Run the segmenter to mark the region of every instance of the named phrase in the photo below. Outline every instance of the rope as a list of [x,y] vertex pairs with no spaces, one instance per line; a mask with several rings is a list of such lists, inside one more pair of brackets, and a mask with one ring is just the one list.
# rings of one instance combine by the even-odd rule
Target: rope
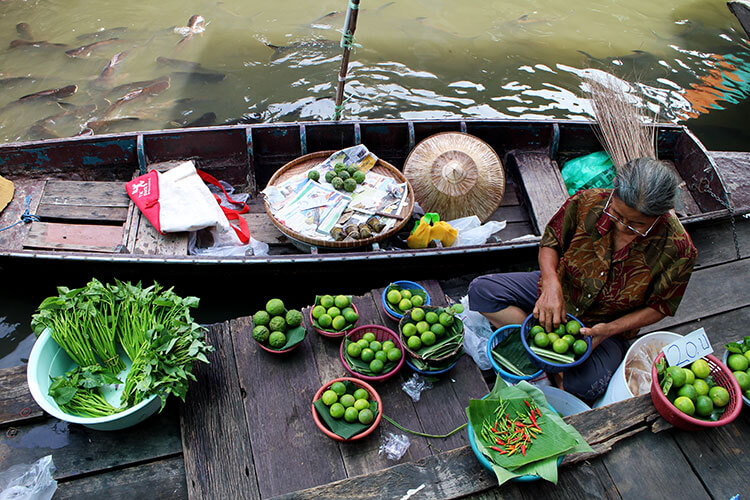
[[354,36],[352,32],[347,30],[345,33],[342,33],[342,37],[340,43],[340,47],[354,52],[356,48],[361,48],[362,45],[354,42]]
[[354,10],[358,10],[359,5],[354,3],[350,1],[348,5],[349,9]]
[[2,231],[9,229],[19,224],[24,223],[29,223],[37,221],[41,221],[38,215],[29,214],[31,197],[30,195],[25,195],[25,210],[21,216],[20,215],[20,220],[6,227],[0,229]]
[[341,104],[340,105],[336,105],[334,106],[335,114],[334,120],[338,120],[341,116],[341,114],[345,106],[345,104],[353,97],[350,95],[343,99]]

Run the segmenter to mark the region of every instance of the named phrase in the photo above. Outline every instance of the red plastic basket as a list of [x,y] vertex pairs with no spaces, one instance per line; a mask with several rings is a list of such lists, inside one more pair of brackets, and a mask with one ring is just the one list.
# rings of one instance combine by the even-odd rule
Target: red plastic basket
[[378,407],[377,413],[373,422],[370,427],[361,433],[353,436],[349,439],[345,439],[330,431],[321,421],[314,404],[311,404],[313,417],[315,423],[320,430],[327,436],[337,441],[346,442],[354,441],[365,437],[374,431],[379,424],[383,413],[383,407],[381,398],[375,389],[365,381],[349,377],[342,377],[330,381],[325,384],[318,390],[313,399],[314,402],[321,398],[322,394],[335,382],[342,382],[349,381],[358,387],[364,388],[377,403]]
[[742,407],[741,391],[739,385],[729,369],[719,359],[712,355],[708,355],[704,358],[710,366],[710,373],[715,383],[727,389],[730,396],[726,409],[718,421],[708,421],[695,418],[681,412],[671,403],[663,393],[659,384],[656,365],[659,360],[665,357],[661,352],[655,360],[652,369],[651,398],[657,410],[663,418],[676,427],[685,430],[700,430],[705,428],[718,427],[732,422],[739,414]]
[[[314,323],[314,319],[312,315],[312,310],[315,306],[314,305],[309,308],[309,313],[308,313],[311,326],[316,332],[325,337],[330,338],[340,338],[346,335],[347,331],[335,332],[329,332],[315,327]],[[359,317],[359,311],[352,301],[351,306]],[[356,326],[359,321],[359,318],[354,324],[354,329]]]
[[356,341],[362,338],[365,333],[372,332],[378,341],[383,342],[390,339],[402,353],[401,359],[393,369],[386,373],[376,376],[370,376],[359,373],[352,369],[345,360],[344,351],[344,343],[343,339],[340,346],[340,359],[345,369],[353,376],[361,379],[373,382],[381,382],[387,380],[398,372],[404,364],[406,354],[398,335],[393,331],[381,325],[370,324],[358,327],[352,330],[346,335],[346,339],[352,341]]

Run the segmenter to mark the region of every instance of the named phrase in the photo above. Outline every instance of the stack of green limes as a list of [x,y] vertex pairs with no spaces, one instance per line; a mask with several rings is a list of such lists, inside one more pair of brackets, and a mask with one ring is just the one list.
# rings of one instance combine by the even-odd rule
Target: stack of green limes
[[329,409],[330,416],[336,419],[343,419],[348,423],[358,422],[365,425],[371,424],[374,420],[375,416],[371,408],[370,395],[366,389],[360,387],[352,392],[348,392],[345,384],[341,382],[335,382],[321,395],[321,400]]
[[396,285],[391,285],[388,289],[386,295],[386,299],[390,308],[395,312],[402,314],[410,309],[414,307],[420,307],[424,305],[426,301],[426,295],[424,291],[419,289],[408,289],[402,288]]
[[750,336],[745,336],[742,341],[732,342],[725,345],[727,352],[726,364],[732,372],[740,387],[744,397],[750,399]]
[[352,306],[351,297],[343,295],[331,296],[333,295],[323,295],[316,298],[315,305],[311,312],[314,326],[319,329],[330,332],[336,333],[350,330],[358,322],[358,315]]
[[661,367],[657,364],[657,370],[660,386],[670,402],[679,410],[688,415],[704,420],[715,421],[720,418],[730,400],[730,393],[726,388],[715,383],[711,374],[711,367],[705,359],[701,358],[693,362],[688,369],[677,366]]
[[[588,344],[582,337],[580,333],[581,326],[579,322],[575,320],[571,320],[566,323],[561,323],[553,332],[546,332],[543,326],[537,324],[531,328],[528,339],[528,344],[536,347],[531,351],[536,354],[547,359],[551,362],[559,364],[565,362],[562,358],[554,355],[570,356],[572,354],[574,360],[580,358],[588,349]],[[549,348],[553,351],[548,352]]]
[[302,313],[298,310],[292,309],[287,311],[282,300],[277,298],[268,300],[265,308],[256,312],[253,317],[253,329],[252,334],[254,339],[261,344],[267,345],[273,349],[278,349],[284,346],[287,342],[287,332],[300,326],[302,322]]
[[405,313],[399,325],[402,341],[409,349],[412,363],[420,369],[436,369],[439,368],[430,362],[439,361],[441,365],[449,364],[462,354],[461,348],[464,334],[463,324],[456,314],[463,312],[463,306],[457,304],[448,308],[429,306],[415,307]]
[[[395,368],[401,359],[403,354],[400,348],[392,340],[378,341],[374,333],[370,332],[365,332],[359,340],[352,340],[347,337],[344,342],[344,359],[352,370],[367,376],[377,376],[389,372]],[[354,331],[352,335],[357,334]]]

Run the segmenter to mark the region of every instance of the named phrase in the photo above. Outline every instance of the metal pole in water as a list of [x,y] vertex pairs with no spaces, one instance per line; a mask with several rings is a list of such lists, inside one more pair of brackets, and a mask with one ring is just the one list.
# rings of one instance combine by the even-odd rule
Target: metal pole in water
[[334,120],[338,121],[341,117],[343,106],[343,99],[345,83],[348,70],[349,58],[353,43],[353,37],[356,26],[359,4],[359,0],[349,0],[344,27],[340,44],[340,46],[344,49],[340,71],[338,77],[338,85],[335,106],[335,113]]

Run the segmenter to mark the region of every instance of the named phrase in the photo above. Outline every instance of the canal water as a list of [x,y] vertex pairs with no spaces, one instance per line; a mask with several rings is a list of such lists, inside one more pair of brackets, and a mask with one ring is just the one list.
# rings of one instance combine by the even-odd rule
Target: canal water
[[[750,140],[746,122],[750,106],[750,44],[723,0],[678,0],[673,2],[596,0],[531,1],[362,0],[346,91],[344,118],[591,118],[591,108],[582,89],[581,76],[607,73],[625,82],[639,101],[663,121],[687,124],[710,150],[745,150]],[[347,1],[255,0],[251,2],[204,0],[158,1],[0,0],[0,142],[24,141],[89,133],[109,133],[211,124],[327,120],[333,117],[336,80],[341,58],[340,38]],[[12,283],[4,283],[0,295],[0,367],[22,363],[31,348],[29,317],[35,307],[56,282],[18,295]],[[213,319],[234,316],[218,306],[206,315]],[[67,88],[50,97],[22,98],[38,92]]]

